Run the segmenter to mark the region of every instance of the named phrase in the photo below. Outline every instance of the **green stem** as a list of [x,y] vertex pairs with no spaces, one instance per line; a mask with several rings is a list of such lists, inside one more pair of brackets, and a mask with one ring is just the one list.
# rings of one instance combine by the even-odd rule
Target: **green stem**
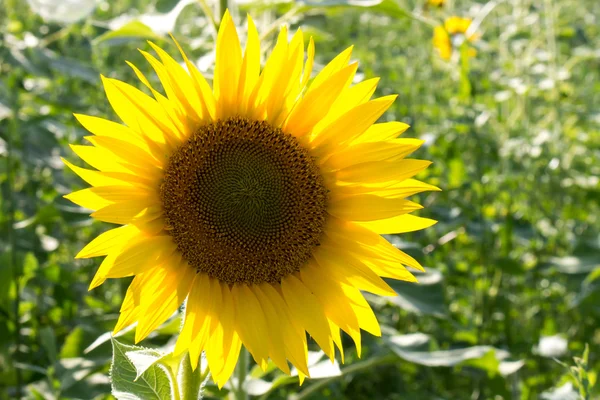
[[186,353],[179,365],[179,382],[176,382],[180,385],[181,400],[198,400],[202,383],[205,377],[201,373],[201,358],[195,372],[192,368],[190,360],[189,353]]
[[216,21],[215,16],[211,8],[208,3],[204,0],[198,0],[200,7],[205,15],[210,21],[213,28],[215,35],[218,31],[218,26],[220,24]]
[[[17,253],[14,229],[15,220],[14,179],[13,160],[12,155],[15,145],[14,141],[18,136],[18,128],[19,100],[18,79],[15,73],[9,81],[9,86],[14,89],[13,113],[9,123],[9,131],[7,137],[7,151],[6,162],[8,194],[7,198],[8,208],[7,212],[8,218],[8,239],[10,256],[9,261],[12,274],[12,278],[15,286],[14,312],[15,348],[13,356],[15,361],[19,360],[19,353],[21,345],[20,327],[20,270],[16,258]],[[21,399],[22,395],[22,387],[23,383],[22,378],[21,368],[15,368],[16,382],[15,399]]]
[[392,363],[398,360],[398,356],[392,353],[353,364],[347,367],[342,369],[342,373],[338,376],[320,380],[307,387],[307,388],[297,395],[292,397],[293,400],[300,400],[308,398],[312,394],[343,376],[358,372],[380,365]]
[[177,377],[174,372],[171,368],[166,368],[164,369],[168,371],[169,377],[171,381],[171,385],[173,388],[174,399],[177,400],[183,400],[180,394],[179,390],[179,386],[177,381]]
[[263,32],[260,36],[260,42],[262,42],[274,32],[279,30],[282,24],[286,23],[298,13],[302,10],[302,6],[294,5],[290,10],[280,17],[271,23]]
[[245,390],[244,385],[245,383],[249,360],[249,354],[247,350],[242,346],[235,372],[237,380],[237,386],[235,390],[235,400],[248,400],[248,396]]
[[219,0],[219,24],[223,17],[223,16],[228,8],[228,0]]

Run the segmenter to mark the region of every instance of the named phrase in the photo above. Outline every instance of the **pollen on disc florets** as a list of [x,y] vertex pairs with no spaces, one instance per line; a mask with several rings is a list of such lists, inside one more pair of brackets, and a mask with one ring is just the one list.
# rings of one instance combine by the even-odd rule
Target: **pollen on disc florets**
[[168,229],[184,258],[192,268],[228,284],[245,283],[280,282],[282,278],[297,271],[310,258],[313,247],[319,244],[326,218],[327,191],[318,167],[306,149],[302,147],[294,137],[264,122],[235,117],[201,126],[169,158],[160,191]]

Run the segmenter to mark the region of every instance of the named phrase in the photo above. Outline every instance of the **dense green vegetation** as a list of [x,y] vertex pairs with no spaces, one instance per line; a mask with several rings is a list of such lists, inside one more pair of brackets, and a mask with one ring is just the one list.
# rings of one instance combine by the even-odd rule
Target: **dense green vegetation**
[[[329,0],[321,3],[251,2],[231,6],[238,17],[251,11],[268,48],[281,21],[316,38],[318,68],[351,43],[363,77],[381,76],[378,95],[399,93],[399,98],[384,119],[405,121],[413,127],[404,135],[426,140],[416,156],[434,163],[420,178],[444,190],[415,197],[425,208],[418,214],[440,222],[425,231],[389,237],[392,242],[419,259],[428,270],[418,285],[393,282],[398,298],[369,298],[385,331],[382,339],[363,335],[363,356],[359,360],[348,336],[345,364],[319,363],[321,378],[310,380],[298,388],[297,380],[254,369],[249,378],[249,391],[260,398],[279,399],[297,394],[304,399],[571,399],[600,397],[595,375],[600,365],[600,219],[600,4],[595,0],[511,0],[485,3],[472,0],[448,0],[443,7],[426,6],[425,0],[373,1],[362,7]],[[151,69],[135,48],[150,49],[143,38],[153,38],[174,55],[177,50],[165,34],[171,29],[207,75],[211,76],[214,27],[204,15],[200,2],[180,2],[181,14],[162,15],[175,7],[176,0],[134,0],[102,1],[86,15],[86,0],[60,14],[62,21],[49,21],[42,6],[32,7],[20,0],[0,0],[0,399],[110,399],[109,369],[112,352],[110,335],[129,280],[110,280],[90,293],[86,289],[100,261],[72,259],[79,249],[94,236],[107,229],[107,224],[93,223],[86,212],[61,197],[85,185],[60,162],[60,156],[75,160],[67,144],[82,144],[86,133],[71,116],[75,112],[116,118],[102,92],[99,73],[135,83],[135,76],[124,60],[135,62],[149,77]],[[476,41],[460,46],[456,37],[453,58],[443,61],[432,46],[433,28],[450,15],[469,16],[479,22]],[[170,346],[181,321],[176,316],[142,344],[155,348]],[[119,17],[138,20],[126,31],[117,29]],[[220,392],[209,383],[206,396],[227,397],[227,387]],[[133,343],[132,331],[118,338],[123,343]],[[580,359],[587,344],[590,350],[587,366]],[[477,50],[470,58],[468,46]]]

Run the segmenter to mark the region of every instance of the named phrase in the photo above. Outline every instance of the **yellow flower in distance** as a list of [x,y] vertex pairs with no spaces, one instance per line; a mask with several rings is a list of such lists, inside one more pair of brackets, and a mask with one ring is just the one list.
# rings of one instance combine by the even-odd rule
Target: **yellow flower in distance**
[[[466,34],[471,24],[472,20],[469,18],[464,18],[456,16],[452,16],[445,20],[444,26],[438,26],[434,28],[433,41],[434,47],[438,50],[440,55],[443,59],[448,60],[452,57],[454,42],[466,39],[470,42],[472,42],[477,39],[477,35],[471,33],[467,38]],[[469,54],[474,57],[475,54],[475,49],[470,49]]]
[[443,7],[446,1],[447,0],[427,0],[427,3],[425,3],[429,6],[436,7]]
[[272,53],[261,70],[259,37],[253,21],[248,17],[248,38],[243,52],[232,17],[226,12],[218,31],[213,89],[179,47],[186,69],[159,47],[150,43],[159,58],[141,51],[161,81],[163,93],[152,87],[140,70],[129,64],[152,97],[119,80],[102,77],[108,101],[125,125],[92,116],[76,115],[78,121],[94,135],[87,138],[93,146],[72,146],[73,151],[94,169],[86,169],[64,162],[92,187],[66,195],[68,199],[95,212],[90,215],[97,220],[122,225],[103,233],[82,249],[77,258],[105,256],[89,288],[93,289],[109,278],[134,276],[123,302],[115,332],[137,322],[135,337],[137,343],[169,318],[186,299],[185,320],[174,351],[176,355],[189,351],[194,369],[203,350],[214,381],[221,387],[233,372],[242,344],[249,350],[257,364],[265,369],[269,359],[287,374],[294,365],[301,379],[308,375],[306,331],[332,360],[337,346],[342,352],[341,329],[353,339],[360,356],[362,330],[380,336],[379,324],[360,290],[383,295],[396,294],[380,277],[416,281],[405,266],[422,269],[418,262],[389,243],[379,235],[424,229],[435,222],[408,214],[422,207],[405,197],[438,188],[410,178],[427,167],[431,162],[404,158],[422,144],[422,140],[396,138],[409,126],[399,122],[375,123],[394,101],[396,95],[371,99],[379,79],[352,84],[358,64],[350,61],[351,47],[337,56],[310,82],[315,46],[311,38],[306,51],[302,32],[298,29],[289,42],[287,29],[282,27]]

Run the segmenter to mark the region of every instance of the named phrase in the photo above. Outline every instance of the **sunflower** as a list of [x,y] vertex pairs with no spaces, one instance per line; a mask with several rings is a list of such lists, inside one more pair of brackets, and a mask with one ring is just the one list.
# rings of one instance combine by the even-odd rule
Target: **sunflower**
[[141,51],[160,79],[164,94],[155,89],[136,66],[129,64],[151,96],[119,80],[101,77],[109,102],[124,125],[93,116],[75,115],[81,124],[94,135],[86,138],[92,146],[72,146],[73,151],[95,170],[64,163],[92,186],[65,196],[74,203],[93,210],[92,218],[122,226],[104,232],[83,248],[76,258],[105,256],[90,286],[91,290],[110,278],[134,276],[123,301],[115,332],[136,323],[135,342],[139,342],[165,321],[186,301],[184,323],[174,351],[176,356],[189,351],[194,369],[203,350],[214,381],[222,387],[233,371],[243,344],[263,369],[269,360],[287,374],[292,363],[302,380],[307,375],[307,332],[330,358],[335,357],[335,346],[342,352],[341,330],[352,338],[360,356],[361,330],[380,336],[379,324],[360,290],[383,295],[396,294],[381,277],[416,281],[405,266],[422,269],[417,261],[393,246],[380,235],[425,229],[436,221],[408,214],[423,207],[405,198],[435,187],[410,178],[427,167],[431,162],[404,158],[422,144],[421,140],[395,138],[409,127],[401,122],[375,123],[396,99],[396,95],[371,99],[379,79],[371,79],[352,85],[358,64],[350,61],[352,47],[330,61],[308,85],[313,67],[314,44],[311,38],[306,51],[302,32],[298,29],[289,42],[287,29],[282,27],[271,55],[261,71],[259,35],[252,19],[248,17],[247,43],[243,53],[232,17],[226,12],[218,30],[213,88],[207,82],[178,45],[186,69],[155,44],[149,43],[159,57]]
[[[472,21],[470,18],[466,18],[455,16],[453,16],[446,19],[443,26],[438,26],[434,27],[433,44],[438,51],[441,57],[446,60],[450,59],[453,53],[454,47],[459,47],[466,39],[469,43],[475,41],[478,37],[478,35],[472,33],[466,36]],[[474,57],[476,53],[475,49],[470,48],[468,54]]]
[[427,0],[426,2],[426,6],[436,7],[440,8],[443,7],[446,2],[446,0]]

